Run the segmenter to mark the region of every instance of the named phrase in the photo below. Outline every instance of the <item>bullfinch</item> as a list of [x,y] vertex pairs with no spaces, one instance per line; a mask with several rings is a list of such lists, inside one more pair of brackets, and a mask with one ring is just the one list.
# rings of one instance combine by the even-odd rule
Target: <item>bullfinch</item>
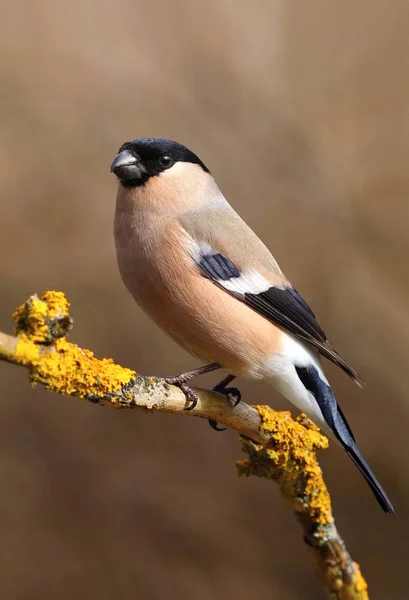
[[323,372],[320,355],[335,363],[359,384],[359,376],[331,345],[308,304],[283,274],[269,250],[227,202],[207,167],[191,150],[174,141],[157,138],[142,138],[123,143],[110,168],[119,180],[115,215],[114,232],[119,269],[125,285],[138,304],[166,333],[191,354],[207,364],[193,371],[165,380],[181,387],[187,397],[187,409],[193,408],[198,398],[186,382],[193,376],[221,368],[230,373],[217,388],[221,389],[237,376],[266,380],[299,409],[305,413],[331,438],[340,443],[362,473],[384,511],[394,513],[393,506],[357,446],[354,436]]

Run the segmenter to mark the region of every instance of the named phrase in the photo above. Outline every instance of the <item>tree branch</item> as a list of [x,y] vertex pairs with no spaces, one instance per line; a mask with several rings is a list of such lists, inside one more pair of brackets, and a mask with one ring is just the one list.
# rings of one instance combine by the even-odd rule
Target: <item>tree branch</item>
[[15,324],[15,337],[0,332],[0,360],[27,367],[32,385],[42,384],[47,390],[118,408],[136,408],[150,412],[164,412],[212,419],[240,433],[243,449],[249,457],[237,463],[239,475],[254,475],[276,481],[286,502],[295,513],[302,527],[305,541],[311,549],[328,598],[332,600],[369,600],[367,585],[361,574],[358,564],[353,562],[336,528],[332,514],[330,498],[316,456],[316,450],[327,448],[328,440],[304,414],[293,420],[289,412],[277,412],[266,406],[253,407],[242,401],[234,408],[222,394],[196,388],[199,400],[194,410],[186,411],[186,399],[180,389],[154,377],[143,376],[116,364],[110,359],[98,359],[89,351],[67,341],[66,336],[72,325],[68,302],[62,292],[45,292],[41,298],[33,296],[15,311],[13,317]]

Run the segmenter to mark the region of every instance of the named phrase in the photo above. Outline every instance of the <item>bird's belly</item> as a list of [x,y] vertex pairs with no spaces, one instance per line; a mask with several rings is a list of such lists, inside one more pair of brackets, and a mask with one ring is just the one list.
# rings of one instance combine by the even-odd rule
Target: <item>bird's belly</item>
[[170,281],[149,279],[149,281],[142,279],[130,286],[125,282],[135,299],[144,311],[155,323],[188,352],[206,362],[218,362],[225,369],[234,374],[255,378],[265,377],[265,367],[267,359],[279,344],[280,330],[264,318],[202,276],[193,272],[186,271],[182,280],[178,281],[174,279]]

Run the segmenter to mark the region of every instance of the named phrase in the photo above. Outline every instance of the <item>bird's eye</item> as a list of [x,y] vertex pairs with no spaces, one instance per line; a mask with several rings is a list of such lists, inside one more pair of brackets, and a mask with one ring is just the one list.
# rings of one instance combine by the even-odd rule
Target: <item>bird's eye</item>
[[160,165],[164,168],[169,168],[172,166],[173,162],[173,160],[171,156],[167,154],[162,155],[159,160]]

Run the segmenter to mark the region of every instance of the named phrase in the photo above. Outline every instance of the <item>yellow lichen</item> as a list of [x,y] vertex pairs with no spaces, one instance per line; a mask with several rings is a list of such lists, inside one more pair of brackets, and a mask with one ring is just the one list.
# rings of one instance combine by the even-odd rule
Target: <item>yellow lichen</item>
[[[17,309],[13,316],[16,324],[16,333],[19,339],[16,347],[14,359],[20,364],[30,367],[30,378],[33,385],[41,383],[49,390],[62,394],[93,398],[108,398],[113,405],[118,404],[118,400],[111,394],[130,382],[136,375],[134,371],[115,364],[112,359],[97,359],[91,351],[82,349],[66,340],[64,334],[70,329],[72,321],[69,315],[69,303],[62,292],[45,292],[40,298],[33,296],[24,304]],[[39,346],[39,344],[49,344],[49,347]]]
[[97,359],[91,351],[82,349],[64,339],[60,339],[55,342],[55,351],[42,355],[36,360],[32,362],[31,380],[36,383],[42,383],[48,389],[62,394],[80,396],[78,397],[91,396],[102,397],[107,394],[120,390],[121,386],[130,382],[136,376],[133,371],[115,364],[112,359]]
[[40,355],[40,348],[33,342],[27,339],[28,338],[22,339],[20,338],[16,346],[16,347],[13,359],[19,364],[27,366],[34,364],[35,361],[37,361]]
[[[369,600],[369,595],[367,582],[365,580],[361,572],[359,564],[355,562],[354,566],[356,569],[353,580],[352,584],[354,588],[354,592],[356,592],[356,598],[362,600]],[[344,598],[341,594],[341,600],[348,600],[351,596],[344,595],[346,596]]]
[[270,441],[267,445],[257,444],[242,435],[243,450],[248,454],[248,458],[238,462],[239,475],[254,475],[276,481],[286,501],[298,517],[303,527],[306,539],[317,562],[318,569],[329,597],[339,600],[369,600],[367,585],[357,564],[352,562],[341,541],[339,541],[332,516],[330,498],[316,456],[316,450],[328,448],[328,440],[312,422],[304,414],[293,420],[289,412],[277,412],[266,406],[256,406],[261,419],[260,430],[268,436]]
[[13,315],[13,319],[15,323],[15,332],[18,337],[28,339],[37,343],[51,343],[56,339],[64,336],[68,332],[72,325],[72,320],[69,314],[69,304],[63,292],[49,291],[43,294],[40,299],[36,294],[32,296],[24,304],[17,308]]
[[28,338],[29,337],[34,342],[40,343],[45,341],[48,329],[46,322],[47,316],[47,304],[39,299],[37,295],[33,295],[27,302],[17,308],[13,315],[13,319],[15,323],[15,332],[17,336]]
[[312,422],[301,414],[295,422],[288,411],[282,412],[273,411],[269,406],[257,406],[261,419],[260,429],[271,437],[271,443],[266,446],[252,442],[247,438],[242,438],[243,449],[250,457],[238,463],[239,474],[254,475],[277,481],[286,500],[296,513],[307,513],[317,525],[324,526],[332,521],[330,498],[322,476],[322,472],[316,457],[316,450],[328,447],[327,439]]
[[368,586],[363,576],[357,563],[352,563],[352,573],[344,574],[338,564],[330,564],[327,560],[326,562],[322,563],[320,569],[323,580],[330,596],[340,600],[369,600]]
[[[267,406],[257,406],[261,421],[260,429],[271,441],[265,445],[257,444],[242,435],[243,447],[249,458],[238,463],[239,474],[254,475],[277,481],[284,496],[303,524],[309,544],[316,557],[324,584],[330,596],[342,600],[368,600],[368,588],[357,563],[352,563],[342,543],[331,553],[331,536],[335,527],[332,519],[330,500],[316,457],[316,450],[328,447],[328,440],[305,415],[300,415],[295,422],[289,412],[276,412]],[[90,400],[110,402],[113,406],[121,406],[127,399],[131,400],[132,384],[137,376],[135,372],[115,364],[112,359],[98,360],[91,351],[82,349],[67,341],[65,337],[72,325],[68,301],[62,292],[46,292],[41,297],[33,296],[15,311],[14,317],[18,342],[9,336],[11,343],[6,339],[5,350],[11,361],[29,367],[32,385],[41,383],[49,390],[62,394],[88,398]],[[155,378],[149,378],[151,384]]]
[[50,318],[54,318],[64,316],[69,316],[69,312],[70,304],[64,293],[59,291],[47,291],[42,294],[41,298],[47,305],[48,311]]

